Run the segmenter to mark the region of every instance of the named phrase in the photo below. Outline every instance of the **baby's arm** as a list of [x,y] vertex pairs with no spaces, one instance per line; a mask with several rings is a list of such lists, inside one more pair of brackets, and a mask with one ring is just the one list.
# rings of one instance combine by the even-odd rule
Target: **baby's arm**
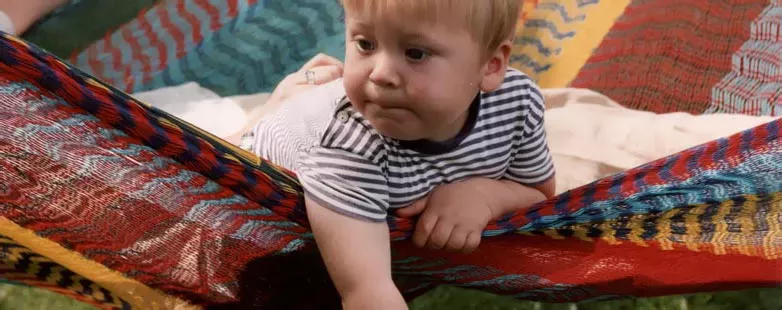
[[388,227],[385,222],[377,223],[355,219],[335,212],[320,206],[317,202],[305,197],[308,216],[315,238],[329,273],[342,298],[344,309],[406,309],[405,302],[392,280],[390,258],[390,244]]
[[555,190],[555,179],[552,177],[547,180],[539,184],[529,186],[521,184],[515,181],[504,179],[505,180],[482,179],[475,181],[476,186],[483,196],[488,199],[487,204],[492,209],[492,213],[497,217],[529,207],[554,196]]
[[388,200],[387,182],[380,166],[358,154],[336,148],[314,147],[303,154],[299,164],[298,176],[304,189],[308,218],[322,257],[332,280],[340,294],[345,309],[406,309],[405,302],[392,280],[391,274],[389,229],[386,223]]
[[524,101],[526,108],[518,138],[520,139],[515,151],[516,152],[503,179],[494,184],[486,187],[494,199],[493,204],[500,212],[494,214],[503,214],[531,206],[533,204],[554,196],[556,191],[554,178],[555,170],[552,156],[549,150],[544,121],[545,102],[539,87],[530,81],[524,91],[524,95],[518,97]]
[[553,196],[555,192],[555,185],[553,160],[548,148],[543,119],[545,107],[539,88],[529,79],[527,84],[515,89],[520,110],[518,130],[515,134],[513,143],[515,147],[506,172],[500,180],[485,178],[470,178],[463,181],[438,186],[430,195],[405,208],[398,210],[397,215],[404,217],[412,217],[420,214],[413,240],[417,246],[456,251],[471,252],[478,246],[480,233],[492,219],[497,219],[508,213],[524,209]]
[[421,214],[413,237],[413,242],[416,246],[429,248],[437,250],[441,249],[469,253],[475,250],[479,245],[482,233],[486,226],[491,220],[496,219],[509,212],[515,211],[528,207],[549,197],[554,192],[553,181],[547,181],[532,187],[522,185],[513,181],[477,177],[439,186],[428,195],[410,206],[397,211],[397,215],[404,217],[411,217]]

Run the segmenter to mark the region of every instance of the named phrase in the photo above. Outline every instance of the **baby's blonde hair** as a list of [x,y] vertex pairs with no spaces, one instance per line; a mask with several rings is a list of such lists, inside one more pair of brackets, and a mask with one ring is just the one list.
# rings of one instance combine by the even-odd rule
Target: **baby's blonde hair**
[[483,46],[487,52],[491,53],[499,47],[503,41],[512,39],[514,35],[521,8],[521,0],[341,0],[343,7],[349,11],[368,13],[372,16],[380,16],[390,14],[406,17],[412,19],[436,22],[444,17],[453,18],[463,21],[467,29],[477,42]]

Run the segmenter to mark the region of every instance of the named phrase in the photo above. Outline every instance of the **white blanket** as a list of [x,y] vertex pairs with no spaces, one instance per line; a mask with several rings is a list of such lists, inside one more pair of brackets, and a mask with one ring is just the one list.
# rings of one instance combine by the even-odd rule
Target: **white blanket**
[[772,121],[774,117],[763,117],[734,114],[720,114],[694,115],[686,113],[676,113],[658,114],[624,108],[607,97],[593,91],[581,89],[548,89],[543,91],[547,101],[547,111],[545,116],[548,139],[558,173],[557,180],[557,188],[559,192],[571,189],[618,172],[623,171],[709,141],[723,137]]
[[[560,193],[613,174],[715,139],[721,138],[746,129],[772,121],[774,117],[763,117],[729,114],[692,115],[685,113],[658,114],[625,108],[599,93],[583,89],[564,88],[542,90],[547,102],[546,123],[547,135],[557,171],[557,191]],[[135,95],[140,99],[164,110],[235,144],[241,133],[252,125],[248,122],[264,112],[263,106],[269,94],[222,98],[194,84],[178,86]]]

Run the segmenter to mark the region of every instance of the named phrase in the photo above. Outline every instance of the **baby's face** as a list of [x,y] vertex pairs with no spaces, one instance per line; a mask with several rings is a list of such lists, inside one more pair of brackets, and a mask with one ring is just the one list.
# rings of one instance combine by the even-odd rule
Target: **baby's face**
[[442,141],[455,136],[463,126],[471,103],[478,93],[485,66],[481,56],[482,48],[464,27],[458,27],[459,21],[448,21],[426,22],[392,14],[381,16],[363,16],[354,12],[346,11],[346,57],[344,71],[344,83],[348,97],[356,109],[382,134],[391,138],[402,140],[430,139]]

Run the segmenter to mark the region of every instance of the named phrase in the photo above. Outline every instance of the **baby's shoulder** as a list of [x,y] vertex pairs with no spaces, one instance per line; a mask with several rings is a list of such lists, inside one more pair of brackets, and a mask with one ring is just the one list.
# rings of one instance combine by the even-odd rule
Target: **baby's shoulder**
[[506,113],[512,111],[518,113],[522,113],[530,109],[542,110],[545,109],[545,101],[540,89],[536,82],[526,74],[514,68],[509,68],[506,73],[503,83],[494,91],[483,93],[482,98],[484,109],[500,109],[505,111]]
[[281,112],[296,115],[300,118],[314,121],[317,120],[326,121],[339,106],[342,99],[345,95],[344,87],[341,78],[322,85],[321,85],[289,98],[281,105]]
[[504,78],[503,85],[504,86],[515,81],[527,81],[531,84],[537,87],[537,85],[532,78],[525,73],[515,68],[508,67]]
[[510,94],[517,97],[527,97],[531,95],[537,96],[542,102],[542,96],[539,85],[529,76],[521,71],[513,68],[507,69],[505,77],[502,84],[494,93],[506,94]]
[[318,140],[323,133],[325,129],[334,117],[341,100],[344,96],[344,90],[341,81],[333,81],[288,98],[280,106],[275,112],[267,114],[261,121],[261,123],[272,124],[276,124],[285,128],[288,133],[308,136],[311,140]]
[[331,117],[323,131],[320,141],[320,146],[325,148],[338,149],[358,156],[375,163],[381,162],[388,150],[389,146],[389,141],[376,131],[372,126],[352,105],[346,98],[343,98],[333,112]]

